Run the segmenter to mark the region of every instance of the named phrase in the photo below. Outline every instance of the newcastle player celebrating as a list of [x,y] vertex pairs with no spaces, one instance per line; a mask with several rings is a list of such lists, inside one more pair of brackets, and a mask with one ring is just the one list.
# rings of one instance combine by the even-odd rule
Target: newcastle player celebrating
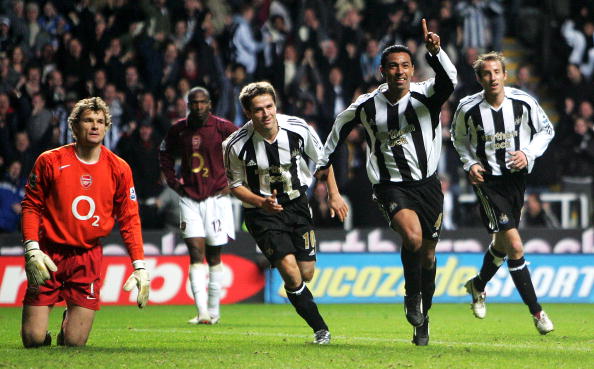
[[427,30],[426,22],[423,18],[422,27],[428,52],[426,59],[435,72],[436,77],[420,83],[411,82],[414,71],[414,60],[408,48],[398,45],[387,47],[382,54],[380,70],[386,81],[373,92],[360,96],[356,101],[337,117],[324,149],[324,156],[319,162],[318,177],[325,177],[326,168],[334,161],[337,148],[358,123],[364,126],[369,147],[367,151],[367,172],[373,187],[374,197],[390,222],[392,228],[402,236],[401,257],[404,271],[406,295],[404,301],[407,320],[414,326],[413,341],[416,345],[427,345],[429,338],[429,320],[428,315],[435,287],[435,247],[440,234],[443,204],[443,195],[436,173],[441,147],[441,127],[439,116],[441,106],[455,89],[457,71],[441,47],[439,35]]
[[523,245],[517,229],[524,200],[526,174],[532,170],[535,159],[545,151],[554,134],[553,126],[534,98],[517,89],[504,86],[507,75],[503,56],[498,53],[492,52],[480,56],[473,66],[478,80],[484,91],[462,99],[456,111],[452,128],[452,140],[480,202],[483,222],[489,233],[493,234],[493,240],[485,254],[483,264],[478,275],[466,283],[466,289],[472,297],[471,307],[476,317],[483,319],[486,313],[484,288],[507,257],[508,268],[516,288],[533,316],[535,326],[542,335],[553,330],[553,324],[538,302],[524,256]]
[[[322,153],[322,147],[319,137],[307,123],[299,118],[276,113],[276,94],[273,87],[267,82],[256,82],[243,87],[239,97],[242,107],[250,120],[223,143],[224,159],[229,185],[233,194],[243,202],[246,226],[264,255],[279,271],[284,282],[288,298],[298,313],[314,331],[314,344],[326,344],[330,343],[330,333],[306,284],[314,275],[316,255],[316,244],[311,215],[305,192],[313,179],[308,164],[317,162]],[[337,214],[342,221],[348,210],[338,191],[331,168],[328,177],[329,204],[332,215]]]

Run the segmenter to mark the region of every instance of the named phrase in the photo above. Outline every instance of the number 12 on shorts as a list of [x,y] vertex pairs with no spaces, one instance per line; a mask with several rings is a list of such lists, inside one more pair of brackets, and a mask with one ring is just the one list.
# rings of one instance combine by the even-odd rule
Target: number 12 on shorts
[[302,236],[304,240],[304,247],[305,249],[309,249],[311,248],[315,249],[316,243],[315,233],[313,229],[309,231],[304,233]]

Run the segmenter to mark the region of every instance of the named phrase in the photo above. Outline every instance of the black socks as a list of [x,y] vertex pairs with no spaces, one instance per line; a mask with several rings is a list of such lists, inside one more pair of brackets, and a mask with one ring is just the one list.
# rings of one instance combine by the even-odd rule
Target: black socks
[[510,274],[517,289],[524,302],[528,306],[530,313],[534,315],[542,310],[542,308],[538,302],[531,279],[530,273],[526,264],[524,257],[519,258],[521,259],[514,260],[510,259],[507,261]]
[[313,330],[315,332],[321,329],[329,330],[319,312],[316,304],[313,299],[313,296],[303,281],[302,285],[295,290],[290,290],[285,285],[285,291],[286,289],[288,299],[295,308],[297,312],[307,323]]
[[405,290],[407,296],[411,297],[421,292],[421,250],[413,252],[402,246],[401,251],[401,258],[403,267],[403,271],[405,280]]

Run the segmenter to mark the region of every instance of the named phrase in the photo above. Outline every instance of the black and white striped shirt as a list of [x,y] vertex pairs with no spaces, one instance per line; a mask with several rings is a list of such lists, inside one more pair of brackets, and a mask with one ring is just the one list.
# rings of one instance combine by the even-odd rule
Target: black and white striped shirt
[[437,76],[423,82],[410,84],[410,92],[394,104],[390,103],[384,94],[388,89],[387,84],[383,84],[372,92],[361,96],[337,117],[325,145],[323,158],[317,163],[319,167],[326,168],[334,161],[337,147],[345,140],[351,130],[358,124],[362,124],[366,131],[367,151],[367,173],[372,184],[383,182],[400,182],[421,180],[430,176],[436,171],[441,150],[441,126],[439,118],[441,107],[453,91],[457,81],[456,69],[444,51],[440,50],[436,56],[427,55],[427,60]]
[[534,98],[522,91],[515,88],[504,87],[505,98],[501,106],[497,109],[492,108],[485,99],[484,91],[467,97],[461,100],[455,113],[451,133],[451,138],[454,146],[460,156],[465,171],[469,171],[471,166],[478,163],[485,169],[487,174],[498,176],[508,174],[512,172],[506,165],[506,153],[520,150],[526,155],[528,162],[527,171],[531,172],[536,158],[543,154],[554,135],[554,128],[547,116]]
[[[243,127],[230,136],[223,142],[224,162],[230,188],[244,186],[254,193],[260,196],[270,196],[275,189],[279,203],[297,198],[303,194],[312,181],[312,173],[309,168],[310,163],[316,163],[322,155],[323,146],[316,132],[302,118],[280,114],[276,115],[279,126],[279,131],[273,143],[267,142],[254,128],[252,121],[247,122]],[[253,209],[252,205],[244,202],[242,206]]]

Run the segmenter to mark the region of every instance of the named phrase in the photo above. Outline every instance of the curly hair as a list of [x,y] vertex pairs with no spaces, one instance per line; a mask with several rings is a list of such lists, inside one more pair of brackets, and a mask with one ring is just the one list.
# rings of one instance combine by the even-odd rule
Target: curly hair
[[74,107],[68,118],[68,125],[71,132],[75,140],[76,139],[75,132],[73,129],[73,125],[79,123],[83,113],[87,110],[90,110],[96,112],[103,112],[105,116],[105,122],[106,130],[109,129],[112,123],[111,119],[111,115],[108,107],[104,100],[99,97],[93,97],[79,100]]
[[240,91],[239,99],[244,110],[249,112],[251,107],[251,102],[254,97],[267,94],[271,96],[275,105],[277,102],[276,93],[274,87],[270,83],[263,81],[259,82],[254,82],[247,85]]

